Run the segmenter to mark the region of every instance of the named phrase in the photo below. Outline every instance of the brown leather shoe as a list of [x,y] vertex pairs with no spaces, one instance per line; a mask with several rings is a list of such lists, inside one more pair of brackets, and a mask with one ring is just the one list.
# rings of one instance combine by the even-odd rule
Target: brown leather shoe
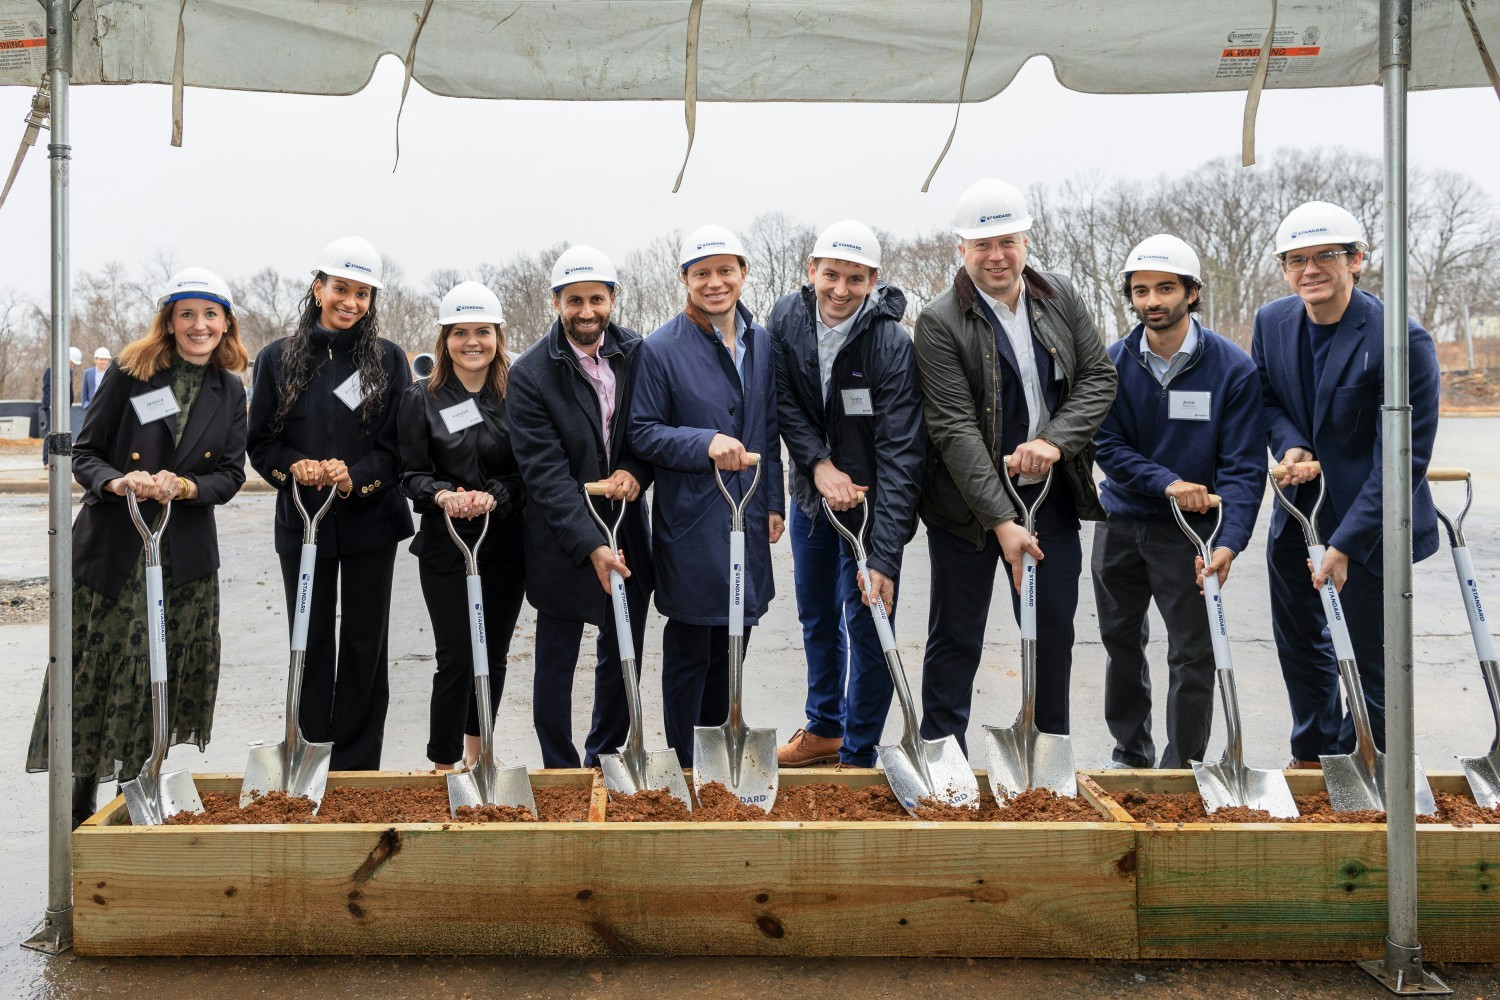
[[785,745],[777,749],[778,766],[794,768],[836,763],[843,737],[821,737],[799,728]]
[[1297,759],[1292,759],[1286,767],[1286,769],[1297,770],[1305,769],[1310,770],[1322,770],[1321,761],[1309,761]]

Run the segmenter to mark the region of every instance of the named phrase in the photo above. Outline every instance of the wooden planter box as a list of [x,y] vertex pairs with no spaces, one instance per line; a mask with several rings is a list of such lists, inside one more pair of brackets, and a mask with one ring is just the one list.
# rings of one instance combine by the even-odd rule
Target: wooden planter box
[[[1386,833],[1385,824],[1189,824],[1165,826],[1135,822],[1140,958],[1209,959],[1345,960],[1380,958],[1387,926]],[[1417,825],[1420,941],[1428,961],[1500,962],[1500,826]],[[1132,818],[1107,795],[1137,789],[1146,792],[1197,792],[1191,771],[1092,771],[1079,783],[1096,791],[1123,821]],[[1323,791],[1321,773],[1289,771],[1286,776],[1295,795]],[[1463,774],[1428,774],[1433,790],[1470,795]]]
[[[74,833],[74,946],[80,955],[357,954],[932,956],[1024,956],[1137,957],[1135,831],[1100,803],[1100,822],[1058,823],[819,822],[606,824],[604,787],[587,771],[536,772],[536,785],[594,784],[590,823],[129,827],[119,798]],[[441,782],[441,776],[419,773],[334,773],[329,783],[380,787]],[[805,770],[781,775],[784,787],[820,780],[862,785],[884,782],[878,771]],[[199,789],[238,790],[238,775],[201,775]]]

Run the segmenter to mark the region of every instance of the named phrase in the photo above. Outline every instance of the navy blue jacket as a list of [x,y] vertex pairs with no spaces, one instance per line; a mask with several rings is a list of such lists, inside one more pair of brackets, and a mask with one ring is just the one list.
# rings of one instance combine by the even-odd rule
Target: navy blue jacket
[[[1186,366],[1163,386],[1155,379],[1143,355],[1144,326],[1140,325],[1107,351],[1118,372],[1117,396],[1096,437],[1096,461],[1107,478],[1100,488],[1100,500],[1110,517],[1144,520],[1174,520],[1164,489],[1178,480],[1205,485],[1223,499],[1223,526],[1215,545],[1240,554],[1251,537],[1265,488],[1265,430],[1259,403],[1260,386],[1254,363],[1240,347],[1200,325],[1197,347]],[[1171,395],[1176,392],[1210,392],[1209,421],[1169,419]],[[1190,520],[1212,521],[1214,515],[1188,516]],[[1206,535],[1206,527],[1196,524],[1200,534]]]
[[[615,377],[615,409],[606,452],[597,395],[569,345],[559,322],[554,322],[548,334],[532,346],[511,366],[507,402],[511,440],[529,500],[524,514],[528,601],[539,611],[566,620],[603,624],[612,613],[609,597],[601,587],[589,557],[606,539],[587,511],[582,484],[607,478],[618,468],[631,473],[641,485],[642,497],[628,507],[617,539],[631,573],[626,585],[651,594],[654,578],[644,492],[652,481],[653,469],[630,452],[626,425],[634,391],[636,360],[644,340],[634,331],[608,324],[600,348]],[[609,524],[614,519],[601,499],[598,508]]]
[[[1382,434],[1380,409],[1384,401],[1383,304],[1377,297],[1356,287],[1334,337],[1313,401],[1305,398],[1302,386],[1302,350],[1306,310],[1299,297],[1287,296],[1260,308],[1255,319],[1251,353],[1259,372],[1271,456],[1277,461],[1292,447],[1306,447],[1321,464],[1328,494],[1323,519],[1337,526],[1322,539],[1377,575],[1382,572]],[[1409,383],[1411,426],[1413,560],[1422,560],[1437,550],[1437,522],[1426,476],[1438,425],[1440,374],[1432,336],[1414,321],[1408,319]],[[1288,525],[1289,516],[1278,504],[1273,511],[1271,529],[1274,538]]]
[[[823,396],[817,339],[815,294],[811,284],[779,299],[766,323],[775,349],[779,430],[789,452],[791,498],[813,522],[823,514],[812,475],[815,465],[827,458],[857,484],[870,487],[866,498],[872,505],[868,552],[871,568],[893,579],[899,573],[903,549],[914,534],[925,452],[921,394],[911,337],[899,323],[907,302],[899,288],[879,283],[870,294],[874,301],[860,314],[834,361],[827,399]],[[849,415],[845,410],[843,391],[868,390],[873,415]]]
[[[641,349],[636,390],[627,425],[632,450],[656,468],[652,520],[658,610],[669,618],[696,625],[727,625],[728,619],[729,509],[713,479],[719,474],[708,457],[708,444],[716,432],[733,436],[762,457],[762,480],[746,512],[746,577],[744,607],[746,625],[756,625],[775,593],[770,560],[768,514],[784,514],[784,483],[779,451],[774,362],[768,333],[741,303],[736,308],[746,327],[740,335],[746,346],[743,389],[732,359],[714,331],[701,328],[681,312],[649,336]],[[725,476],[725,485],[738,501],[753,478],[753,470]]]

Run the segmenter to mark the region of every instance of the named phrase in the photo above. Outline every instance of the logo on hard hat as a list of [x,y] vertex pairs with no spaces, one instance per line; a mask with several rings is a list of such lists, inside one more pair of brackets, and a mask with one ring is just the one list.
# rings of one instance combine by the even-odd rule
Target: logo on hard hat
[[1013,217],[1013,213],[1009,212],[998,214],[980,216],[978,221],[980,225],[991,222],[1007,220]]
[[466,311],[483,311],[485,306],[476,304],[474,305],[458,305],[454,311],[460,313]]
[[710,247],[721,246],[727,246],[726,242],[722,240],[715,241],[699,242],[695,247],[700,250]]
[[1136,259],[1140,261],[1154,261],[1169,262],[1169,256],[1162,254],[1137,254]]
[[1309,235],[1328,232],[1328,226],[1321,226],[1292,232],[1289,238],[1295,240]]
[[350,261],[346,260],[343,265],[345,268],[351,268],[368,273],[373,273],[373,269],[369,267]]
[[178,282],[177,287],[180,288],[190,286],[207,286],[208,282],[201,279],[183,279]]
[[564,274],[566,275],[570,275],[577,272],[591,272],[595,270],[594,265],[585,264],[572,267],[565,269]]
[[839,248],[848,249],[859,252],[863,252],[864,248],[861,246],[850,243],[836,241],[832,243],[832,247],[836,249]]

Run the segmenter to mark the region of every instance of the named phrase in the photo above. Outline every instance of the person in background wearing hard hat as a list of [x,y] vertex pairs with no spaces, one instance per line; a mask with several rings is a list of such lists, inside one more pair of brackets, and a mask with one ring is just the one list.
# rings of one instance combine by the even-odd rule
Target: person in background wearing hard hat
[[97,392],[99,382],[108,370],[112,357],[108,348],[100,347],[93,353],[94,365],[83,372],[80,405],[85,409],[90,405]]
[[766,324],[775,347],[779,428],[790,455],[791,494],[790,528],[796,600],[808,665],[807,723],[777,752],[780,766],[795,767],[836,762],[871,768],[890,705],[893,686],[869,611],[862,607],[853,555],[823,515],[820,498],[835,511],[852,510],[862,489],[870,505],[869,586],[893,614],[903,548],[914,534],[925,450],[920,394],[911,339],[900,323],[907,302],[901,290],[878,281],[881,248],[875,234],[859,221],[847,220],[828,227],[817,239],[808,266],[808,284],[778,300]]
[[705,225],[683,240],[679,257],[687,301],[683,311],[647,338],[641,352],[639,379],[628,422],[628,437],[637,455],[655,466],[655,501],[651,512],[657,576],[656,605],[667,619],[663,641],[663,693],[667,738],[685,768],[693,763],[694,725],[722,726],[728,711],[728,607],[729,514],[714,477],[732,473],[723,483],[737,503],[752,480],[747,453],[760,453],[763,466],[760,484],[746,511],[745,640],[775,594],[769,547],[783,534],[784,486],[779,452],[774,361],[769,336],[739,299],[748,271],[745,250],[736,235],[721,226]]
[[[38,410],[38,434],[43,442],[43,466],[47,467],[49,459],[48,439],[51,423],[51,413],[52,369],[49,364],[43,371],[41,401]],[[71,377],[71,369],[80,366],[82,362],[82,351],[76,347],[70,347],[68,353],[70,366],[69,379],[69,395],[70,405],[74,398]]]
[[[319,526],[300,715],[301,730],[309,742],[333,742],[332,770],[379,770],[389,692],[387,651],[390,596],[397,543],[413,534],[410,508],[398,489],[397,405],[411,378],[404,351],[378,336],[377,294],[382,286],[382,260],[374,248],[358,236],[332,241],[322,252],[293,333],[264,347],[255,362],[249,438],[250,461],[255,470],[278,491],[274,541],[281,565],[290,625],[297,588],[303,525],[289,491],[335,489],[339,497]],[[308,492],[304,503],[321,504],[325,498]]]
[[422,519],[409,551],[417,556],[421,587],[433,627],[436,664],[430,706],[428,757],[439,770],[475,764],[479,757],[479,724],[469,623],[466,563],[448,533],[445,514],[471,549],[484,532],[478,556],[493,718],[502,694],[511,639],[526,587],[521,537],[525,495],[512,448],[506,409],[509,365],[504,348],[504,316],[498,296],[482,284],[468,280],[451,288],[439,304],[434,370],[428,379],[407,386],[401,398],[398,427],[401,462],[401,489]]
[[[1327,549],[1309,584],[1307,550],[1301,529],[1279,504],[1273,508],[1268,553],[1273,629],[1292,710],[1291,767],[1319,767],[1319,755],[1350,753],[1356,745],[1352,719],[1342,708],[1337,663],[1317,590],[1331,577],[1348,618],[1374,741],[1383,750],[1385,735],[1383,641],[1381,411],[1384,400],[1384,306],[1377,297],[1356,287],[1369,245],[1362,224],[1342,207],[1314,200],[1291,211],[1278,228],[1274,253],[1293,294],[1267,304],[1256,313],[1251,352],[1259,372],[1270,452],[1276,462],[1292,468],[1283,479],[1300,511],[1311,512],[1317,488],[1296,489],[1319,473],[1299,462],[1320,461],[1328,495],[1317,525]],[[1438,426],[1440,374],[1432,336],[1408,318],[1412,483],[1412,555],[1415,562],[1435,553],[1439,541],[1435,512],[1426,476]]]
[[[1204,758],[1212,725],[1215,664],[1208,623],[1199,589],[1203,572],[1215,573],[1221,586],[1251,537],[1264,491],[1264,433],[1255,365],[1240,347],[1202,326],[1194,314],[1202,310],[1202,272],[1197,254],[1180,238],[1162,233],[1142,241],[1129,254],[1120,273],[1124,298],[1141,322],[1107,352],[1118,373],[1118,394],[1096,437],[1097,463],[1106,476],[1099,493],[1109,518],[1095,529],[1091,565],[1101,639],[1106,653],[1104,716],[1115,742],[1110,767],[1151,768],[1157,763],[1151,728],[1151,677],[1146,655],[1148,607],[1153,598],[1166,626],[1168,645],[1167,743],[1159,766],[1177,769]],[[1208,535],[1216,518],[1208,517],[1210,493],[1220,496],[1223,521],[1210,565],[1204,568],[1172,514],[1173,499],[1202,537]]]
[[[228,284],[205,268],[188,268],[172,276],[160,296],[149,332],[123,349],[117,372],[101,382],[74,445],[73,472],[85,495],[73,529],[73,754],[72,817],[75,828],[94,812],[97,781],[134,779],[153,750],[143,544],[124,497],[133,492],[146,522],[155,529],[171,503],[161,553],[167,632],[168,741],[205,747],[210,739],[220,667],[218,552],[214,508],[232,499],[243,485],[246,442],[246,405],[241,373],[247,364]],[[45,682],[26,759],[28,772],[48,769],[48,700]]]
[[[1013,608],[1019,618],[1018,592],[1023,549],[1044,562],[1037,571],[1037,727],[1045,733],[1069,733],[1069,683],[1081,553],[1079,518],[1103,519],[1092,476],[1092,439],[1114,400],[1116,376],[1085,303],[1063,275],[1041,273],[1027,265],[1028,232],[1033,221],[1021,192],[1001,179],[976,181],[959,199],[953,222],[962,263],[952,287],[931,301],[917,319],[914,340],[931,450],[919,513],[928,530],[932,587],[923,675],[921,736],[936,740],[952,733],[963,746],[997,563],[1001,558],[1011,566]],[[1017,476],[1022,500],[1032,504],[1055,465],[1050,491],[1036,516],[1036,537],[1027,534],[999,476]]]
[[653,577],[649,535],[644,504],[635,502],[626,509],[620,535],[621,552],[612,551],[587,509],[582,484],[605,480],[612,504],[637,501],[651,481],[652,468],[631,452],[625,426],[635,389],[641,336],[610,321],[617,300],[618,276],[612,260],[594,247],[577,244],[559,256],[550,273],[556,319],[547,334],[518,359],[513,369],[509,410],[512,439],[529,498],[525,529],[528,601],[537,609],[533,714],[545,768],[581,766],[572,733],[572,689],[585,622],[599,627],[593,666],[594,694],[591,726],[584,743],[582,766],[597,767],[599,754],[615,753],[626,740],[629,718],[610,594],[610,569],[623,575],[634,649],[642,650]]

